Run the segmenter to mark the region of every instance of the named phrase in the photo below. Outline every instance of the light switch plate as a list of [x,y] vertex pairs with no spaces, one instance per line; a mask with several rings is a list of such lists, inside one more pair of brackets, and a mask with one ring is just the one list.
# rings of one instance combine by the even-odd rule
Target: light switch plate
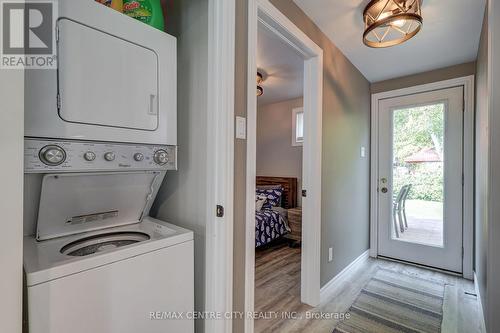
[[236,119],[236,138],[245,140],[246,138],[246,118],[237,116]]

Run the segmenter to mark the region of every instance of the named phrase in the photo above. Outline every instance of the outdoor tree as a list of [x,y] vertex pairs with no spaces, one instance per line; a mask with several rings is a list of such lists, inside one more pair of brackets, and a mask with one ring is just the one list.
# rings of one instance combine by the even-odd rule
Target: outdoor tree
[[[444,140],[444,115],[445,105],[442,103],[423,106],[411,107],[403,109],[398,109],[393,111],[393,123],[394,191],[395,195],[403,185],[412,184],[412,189],[408,198],[431,201],[443,201],[443,172]],[[409,157],[426,149],[432,149],[439,157],[440,162],[435,161],[429,162],[424,161],[416,163],[407,161]]]

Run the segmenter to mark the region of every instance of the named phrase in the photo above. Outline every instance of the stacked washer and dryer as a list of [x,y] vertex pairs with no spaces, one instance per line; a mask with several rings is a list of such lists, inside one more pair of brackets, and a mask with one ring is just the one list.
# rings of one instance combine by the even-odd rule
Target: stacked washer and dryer
[[193,287],[193,232],[150,217],[149,212],[167,171],[177,169],[176,42],[175,38],[103,6],[92,0],[80,1],[58,1],[58,18],[53,27],[57,47],[58,65],[56,70],[31,70],[26,72],[25,131],[25,211],[24,267],[26,276],[26,310],[29,333],[138,333],[193,332],[193,321],[186,318],[168,321],[168,314],[158,317],[158,313],[188,313],[193,311],[194,292]]

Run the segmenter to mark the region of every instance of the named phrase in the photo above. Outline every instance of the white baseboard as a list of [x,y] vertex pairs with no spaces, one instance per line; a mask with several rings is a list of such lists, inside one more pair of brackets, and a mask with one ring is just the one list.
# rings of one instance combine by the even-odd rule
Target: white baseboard
[[486,331],[486,327],[485,318],[483,310],[482,298],[481,298],[479,286],[477,281],[477,277],[475,271],[474,274],[474,282],[475,290],[477,297],[479,309],[478,308],[478,313],[480,317],[481,325],[481,332],[485,333]]
[[322,302],[330,290],[334,289],[339,282],[346,278],[362,264],[369,258],[369,249],[363,253],[347,266],[326,284],[321,288],[320,293],[320,298]]

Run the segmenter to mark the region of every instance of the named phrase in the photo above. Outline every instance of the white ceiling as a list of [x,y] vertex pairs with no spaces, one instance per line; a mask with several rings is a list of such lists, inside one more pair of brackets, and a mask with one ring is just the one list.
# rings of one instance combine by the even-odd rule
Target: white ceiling
[[369,0],[293,0],[320,28],[363,74],[369,81],[374,82],[427,71],[476,60],[485,6],[485,0],[423,0],[423,13],[424,25],[422,30],[416,37],[401,45],[385,49],[372,49],[365,46],[362,41],[362,36],[364,28],[362,12]]
[[264,95],[258,97],[258,105],[270,104],[296,98],[302,97],[303,93],[303,75],[304,61],[297,51],[287,44],[280,38],[261,24],[259,24],[258,31],[257,64],[258,69],[263,72],[265,79],[262,85],[264,89]]

